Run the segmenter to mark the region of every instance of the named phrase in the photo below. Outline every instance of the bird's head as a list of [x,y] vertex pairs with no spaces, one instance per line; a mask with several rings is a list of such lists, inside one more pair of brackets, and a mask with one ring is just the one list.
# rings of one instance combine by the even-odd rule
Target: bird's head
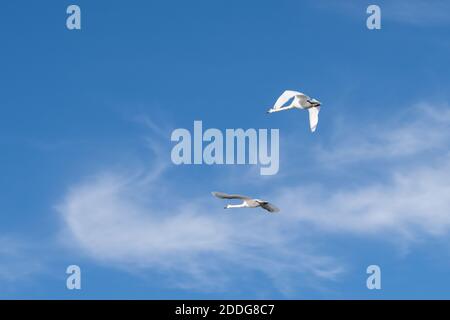
[[321,102],[313,98],[313,99],[308,100],[313,107],[317,107],[321,106]]

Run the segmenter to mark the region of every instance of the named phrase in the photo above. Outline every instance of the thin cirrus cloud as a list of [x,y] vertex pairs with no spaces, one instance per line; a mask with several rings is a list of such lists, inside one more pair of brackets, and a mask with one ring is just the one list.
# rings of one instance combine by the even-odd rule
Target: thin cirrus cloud
[[322,1],[314,1],[313,5],[321,9],[332,10],[355,17],[364,18],[366,14],[367,7],[371,4],[380,6],[381,10],[382,18],[387,20],[409,25],[424,26],[438,26],[450,24],[450,16],[447,14],[450,9],[450,3],[445,0],[397,0],[381,1],[366,3],[356,0],[334,2],[320,0]]
[[[355,176],[365,178],[357,183],[331,187],[322,184],[311,189],[303,186],[289,189],[289,192],[283,192],[278,201],[294,208],[290,213],[291,218],[330,232],[354,233],[362,236],[379,237],[385,238],[391,236],[413,241],[426,236],[442,237],[447,236],[450,229],[450,153],[448,147],[450,143],[450,108],[445,104],[420,104],[407,110],[409,117],[394,115],[383,124],[369,128],[353,128],[348,130],[357,131],[359,135],[352,135],[348,132],[341,133],[333,140],[333,144],[320,147],[315,154],[315,162],[320,167],[333,170],[325,171],[330,175],[336,174],[346,181]],[[372,173],[365,173],[369,168]]]
[[[345,181],[345,170],[357,163],[364,163],[371,167],[379,167],[378,176],[366,175],[364,166],[351,173],[365,177],[358,185],[351,187],[347,184],[331,185],[319,179],[314,185],[289,181],[289,177],[282,177],[292,186],[271,191],[271,200],[282,207],[282,213],[276,217],[237,211],[230,216],[217,209],[217,203],[206,194],[204,198],[188,198],[178,195],[177,190],[190,185],[173,185],[164,179],[168,166],[155,162],[156,174],[133,175],[113,172],[93,176],[70,188],[58,207],[63,223],[63,232],[77,248],[95,261],[119,268],[134,270],[159,270],[171,275],[179,275],[176,286],[206,288],[226,287],[236,281],[236,270],[263,273],[282,291],[289,291],[294,286],[291,280],[303,274],[302,279],[335,279],[345,272],[347,263],[331,255],[322,253],[313,244],[324,235],[342,234],[384,240],[390,236],[411,243],[424,235],[438,237],[446,236],[450,228],[450,171],[448,147],[450,140],[450,109],[446,105],[436,106],[423,104],[409,109],[411,118],[393,117],[381,125],[365,131],[356,138],[340,139],[333,147],[325,146],[312,153],[313,163],[320,171],[332,160],[336,170],[324,170],[321,176],[339,174]],[[355,136],[348,132],[347,137]],[[433,110],[439,110],[438,116]]]
[[[346,269],[338,260],[324,254],[320,254],[312,244],[302,244],[302,238],[292,225],[283,223],[279,216],[270,216],[258,211],[225,214],[220,204],[207,193],[203,198],[182,198],[177,191],[181,188],[193,188],[189,185],[171,184],[164,176],[169,167],[165,158],[155,158],[152,170],[141,171],[136,168],[128,168],[122,172],[110,171],[92,176],[71,187],[57,207],[62,219],[61,239],[98,263],[129,271],[153,271],[166,273],[168,279],[174,279],[171,285],[202,290],[217,290],[228,288],[244,274],[258,273],[264,274],[271,284],[281,292],[288,292],[294,289],[293,279],[304,279],[302,286],[317,286],[321,279],[333,280]],[[160,153],[166,151],[158,141],[162,133],[152,125],[153,132],[151,150]]]
[[195,199],[186,199],[176,200],[175,194],[159,199],[143,199],[143,197],[153,197],[163,180],[145,180],[144,185],[140,177],[126,177],[116,174],[108,174],[95,177],[72,188],[58,209],[62,216],[64,225],[63,233],[83,252],[98,262],[129,270],[144,270],[149,269],[181,275],[177,286],[201,288],[219,289],[233,281],[233,275],[236,270],[264,272],[282,290],[288,282],[284,277],[305,273],[321,278],[332,279],[343,270],[333,259],[325,256],[309,253],[309,249],[301,248],[295,241],[297,237],[283,233],[284,227],[275,217],[252,215],[239,216],[225,215],[201,200]]
[[450,24],[450,19],[448,13],[450,9],[450,3],[445,0],[408,0],[410,1],[403,0],[387,1],[385,6],[386,17],[399,22],[417,25],[435,25]]
[[[403,114],[387,113],[383,125],[377,124],[370,124],[348,130],[335,134],[332,145],[320,146],[316,148],[316,159],[321,161],[323,165],[330,164],[337,165],[378,160],[391,161],[404,159],[412,161],[416,158],[423,160],[423,156],[431,156],[447,151],[450,140],[449,126],[450,120],[450,107],[446,104],[438,104],[420,103],[410,108]],[[358,130],[359,134],[351,135],[351,131]]]
[[15,282],[19,280],[23,280],[28,278],[35,274],[43,271],[43,265],[40,259],[35,258],[33,253],[37,250],[26,241],[17,236],[4,235],[0,235],[0,283],[3,289],[6,289],[6,284]]

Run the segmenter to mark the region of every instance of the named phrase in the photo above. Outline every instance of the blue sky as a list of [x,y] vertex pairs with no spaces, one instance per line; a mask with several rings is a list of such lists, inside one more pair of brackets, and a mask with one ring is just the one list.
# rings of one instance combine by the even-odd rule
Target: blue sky
[[[146,298],[370,298],[450,298],[450,196],[450,130],[450,55],[448,1],[377,1],[382,11],[382,30],[370,31],[366,28],[366,8],[371,3],[364,1],[141,1],[78,1],[82,11],[82,31],[68,31],[65,26],[67,1],[15,1],[0,4],[0,111],[0,298]],[[261,176],[254,166],[174,166],[170,160],[170,133],[177,128],[192,128],[194,120],[202,120],[204,128],[280,128],[280,172],[274,176]],[[266,116],[265,111],[284,89],[299,90],[319,99],[323,105],[316,133],[308,132],[307,113],[292,111]],[[209,194],[214,190],[247,194],[269,199],[283,209],[279,216],[266,215],[257,209],[224,214],[223,204]],[[82,291],[67,291],[65,268],[74,263],[82,268]],[[382,291],[371,291],[366,288],[366,266],[377,263],[382,269]]]

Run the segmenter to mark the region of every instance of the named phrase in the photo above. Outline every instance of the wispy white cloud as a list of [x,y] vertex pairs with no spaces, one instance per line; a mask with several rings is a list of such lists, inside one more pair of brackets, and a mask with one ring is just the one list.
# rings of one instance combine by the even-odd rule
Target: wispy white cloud
[[320,0],[312,3],[319,8],[330,10],[336,10],[345,14],[361,18],[366,14],[366,8],[371,4],[379,5],[382,11],[382,19],[411,25],[424,26],[437,26],[450,24],[450,18],[448,14],[450,7],[450,3],[445,0],[398,0],[363,2],[359,0],[339,1],[331,1]]
[[413,239],[422,234],[435,235],[435,236],[447,234],[450,228],[450,168],[448,164],[450,157],[445,157],[441,164],[425,165],[412,168],[411,171],[391,172],[388,180],[381,183],[378,179],[358,186],[328,189],[324,186],[311,190],[304,188],[291,189],[277,200],[291,208],[290,213],[291,217],[324,229],[334,232],[356,233],[365,236],[398,235]]
[[[83,179],[78,185],[72,186],[58,206],[63,222],[63,233],[70,243],[96,261],[129,270],[157,270],[175,278],[176,286],[210,289],[224,288],[236,281],[236,271],[263,273],[283,292],[288,292],[295,287],[295,280],[300,274],[302,280],[317,284],[313,279],[337,279],[346,269],[346,264],[339,259],[320,252],[314,243],[323,236],[346,235],[375,239],[398,239],[410,243],[427,236],[447,237],[450,227],[450,171],[448,146],[450,141],[450,108],[446,105],[422,104],[407,110],[409,115],[393,114],[384,123],[361,130],[352,126],[351,131],[339,133],[339,137],[311,153],[311,167],[316,171],[323,171],[322,177],[313,184],[293,181],[286,176],[278,183],[287,182],[291,187],[271,187],[271,199],[282,208],[282,214],[275,216],[261,214],[257,211],[226,214],[217,208],[217,201],[207,194],[203,197],[187,197],[184,188],[190,188],[189,184],[169,182],[166,178],[167,166],[155,160],[155,171],[131,174],[135,170],[127,168],[124,172],[112,171]],[[337,184],[326,184],[326,175],[338,175],[344,182]],[[345,180],[355,175],[363,177],[357,184],[350,184]],[[364,172],[369,167],[378,167],[376,175]],[[328,170],[328,163],[334,163],[336,170]],[[271,181],[260,181],[268,187]],[[358,136],[352,135],[358,129]],[[367,164],[358,168],[361,163]]]
[[63,227],[61,234],[66,244],[74,246],[96,261],[127,270],[153,270],[165,273],[168,279],[175,277],[176,286],[207,290],[223,289],[234,283],[240,273],[263,273],[281,291],[288,292],[295,286],[292,280],[300,275],[313,286],[316,279],[334,279],[345,269],[336,259],[318,253],[312,244],[302,244],[302,238],[292,224],[283,223],[284,216],[270,216],[258,211],[225,214],[219,202],[207,193],[203,198],[184,198],[180,189],[192,186],[169,182],[165,177],[166,167],[162,158],[153,160],[154,169],[134,174],[129,172],[140,171],[127,168],[124,172],[112,171],[86,178],[77,185],[71,187],[57,208],[62,217]]
[[[331,232],[339,232],[386,239],[389,235],[407,240],[415,240],[425,236],[447,236],[450,230],[450,150],[450,108],[445,104],[421,104],[408,110],[407,115],[394,115],[384,123],[368,128],[357,128],[353,126],[346,132],[342,132],[328,145],[321,146],[313,156],[311,164],[323,169],[332,167],[345,182],[338,185],[317,184],[313,186],[298,186],[282,191],[277,201],[292,209],[288,212],[291,218]],[[356,183],[347,183],[353,176],[364,177]],[[327,170],[327,174],[332,177],[334,173]],[[352,132],[359,132],[353,136]]]
[[[329,164],[333,166],[338,166],[342,164],[352,164],[358,162],[380,160],[413,160],[419,156],[441,153],[447,150],[450,142],[450,107],[446,104],[436,104],[422,103],[408,109],[406,113],[399,114],[394,112],[387,112],[383,123],[372,124],[359,126],[352,125],[336,134],[330,144],[317,147],[315,157],[324,164]],[[356,131],[359,134],[351,134]]]
[[12,236],[0,235],[0,284],[11,283],[18,281],[22,281],[37,273],[42,272],[43,266],[40,259],[37,259],[33,253],[33,246],[28,242]]
[[[171,194],[159,194],[159,186],[165,180],[159,179],[143,184],[140,177],[126,177],[115,174],[96,176],[72,188],[58,208],[64,220],[64,235],[69,243],[74,243],[93,259],[118,267],[143,269],[152,268],[163,271],[174,271],[191,277],[189,281],[201,288],[219,286],[229,279],[236,269],[264,272],[269,277],[282,279],[277,274],[288,276],[297,273],[307,273],[323,278],[332,278],[341,271],[333,259],[317,256],[295,243],[296,235],[291,233],[285,234],[283,225],[274,217],[263,215],[224,215],[223,211],[211,210],[207,201],[196,199],[177,199],[177,191],[172,189]],[[179,283],[184,286],[189,284]]]
[[450,3],[445,0],[403,0],[395,0],[393,1],[387,1],[383,4],[385,15],[388,18],[400,22],[417,25],[433,25],[450,24],[450,19],[448,13],[450,9]]

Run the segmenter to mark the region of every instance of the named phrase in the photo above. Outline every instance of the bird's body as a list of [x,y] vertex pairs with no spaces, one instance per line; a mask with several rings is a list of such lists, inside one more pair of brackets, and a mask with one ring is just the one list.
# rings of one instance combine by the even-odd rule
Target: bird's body
[[[321,103],[317,100],[310,97],[300,92],[290,90],[286,90],[277,100],[272,108],[266,112],[270,113],[282,111],[293,109],[305,109],[309,111],[310,122],[310,126],[312,133],[316,130],[318,122],[318,116],[320,109]],[[286,104],[292,99],[291,104],[287,105]]]
[[267,201],[258,199],[254,199],[246,196],[234,194],[228,194],[220,192],[212,192],[212,196],[213,195],[218,198],[223,199],[239,199],[243,201],[241,202],[243,203],[234,205],[228,204],[225,207],[225,209],[240,208],[253,208],[260,207],[272,213],[274,212],[278,212],[279,210],[278,208],[271,204]]

